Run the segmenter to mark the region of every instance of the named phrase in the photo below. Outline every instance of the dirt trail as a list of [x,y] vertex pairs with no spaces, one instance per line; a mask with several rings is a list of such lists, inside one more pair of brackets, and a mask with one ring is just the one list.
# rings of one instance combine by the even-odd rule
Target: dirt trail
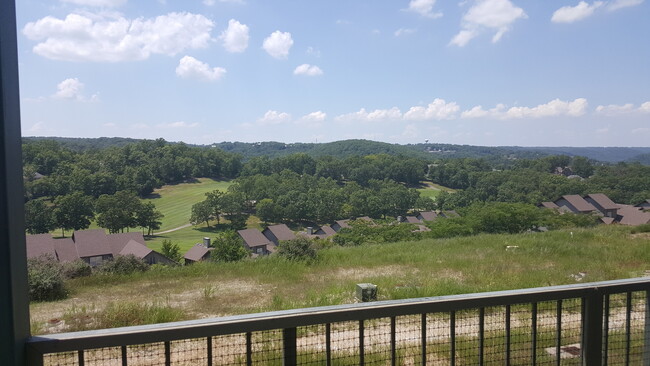
[[168,233],[183,229],[189,227],[193,225],[190,223],[189,223],[179,227],[163,231],[159,232],[153,233],[153,235],[159,235]]

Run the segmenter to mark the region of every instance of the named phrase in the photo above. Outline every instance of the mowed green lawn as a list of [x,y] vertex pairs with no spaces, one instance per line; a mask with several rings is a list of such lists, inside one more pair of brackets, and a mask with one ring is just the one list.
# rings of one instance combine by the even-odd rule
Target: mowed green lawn
[[[210,227],[208,228],[204,222],[195,225],[171,232],[155,236],[147,241],[147,246],[156,251],[160,252],[162,247],[162,242],[165,240],[170,240],[175,244],[179,245],[181,253],[185,253],[193,246],[197,243],[201,243],[204,237],[209,237],[212,241],[221,231],[230,229],[224,224],[223,218],[221,221],[221,225],[217,225],[215,221],[210,221]],[[253,228],[262,229],[260,220],[255,216],[251,216],[247,222],[247,228]]]
[[162,221],[162,225],[159,231],[163,231],[179,227],[189,223],[192,205],[205,199],[205,193],[218,189],[225,191],[229,187],[231,183],[227,181],[218,181],[208,178],[199,178],[195,183],[182,183],[171,185],[166,185],[157,190],[144,201],[149,201],[154,203],[157,209],[165,215]]
[[427,181],[423,181],[425,182],[420,182],[426,187],[424,188],[417,189],[421,196],[430,198],[435,200],[438,195],[443,191],[451,193],[455,192],[455,190]]

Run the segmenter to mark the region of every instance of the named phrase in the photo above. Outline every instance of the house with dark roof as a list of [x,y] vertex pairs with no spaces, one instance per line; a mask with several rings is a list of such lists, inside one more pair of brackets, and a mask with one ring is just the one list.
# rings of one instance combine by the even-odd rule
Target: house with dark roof
[[650,213],[642,211],[639,207],[637,207],[626,205],[621,205],[617,212],[616,221],[623,225],[635,226],[640,225],[646,224],[650,224]]
[[405,216],[402,222],[405,222],[413,224],[422,224],[423,222],[415,216]]
[[553,202],[541,202],[541,203],[537,205],[537,207],[544,208],[553,209],[558,210],[560,207]]
[[306,231],[300,234],[308,238],[313,239],[319,238],[317,239],[326,239],[336,234],[336,232],[330,225],[324,225],[319,228],[314,229],[313,227],[308,227]]
[[564,195],[559,199],[553,202],[559,207],[561,208],[567,209],[571,212],[578,214],[580,213],[587,214],[599,211],[594,206],[579,195]]
[[79,258],[85,261],[93,267],[97,266],[113,258],[113,252],[104,229],[96,229],[90,230],[74,231],[72,237],[76,247]]
[[434,220],[438,219],[438,214],[434,211],[422,211],[424,212],[419,212],[417,216],[416,216],[419,220],[424,221],[436,221]]
[[351,220],[336,220],[331,226],[331,227],[334,231],[338,233],[341,229],[346,228],[351,228],[350,224],[349,226],[349,221]]
[[597,194],[589,194],[584,197],[585,200],[593,206],[606,217],[615,218],[619,207],[619,205],[613,202],[608,196],[604,194],[599,193]]
[[80,259],[94,267],[99,265],[120,255],[133,255],[149,264],[176,264],[175,262],[161,254],[152,250],[147,247],[143,236],[141,232],[124,233],[107,235],[103,229],[75,231],[70,238],[55,239],[49,234],[26,235],[26,244],[28,258],[44,254],[52,255],[61,262],[69,262]]
[[54,245],[54,240],[51,234],[47,233],[46,234],[26,235],[26,246],[27,258],[33,258],[38,257],[44,255],[48,255],[56,259],[57,255]]
[[185,265],[193,264],[193,263],[206,260],[210,257],[210,254],[213,248],[209,248],[205,246],[201,243],[197,243],[185,253],[184,257],[184,261]]
[[247,229],[243,230],[238,230],[237,232],[244,242],[244,246],[255,255],[267,255],[275,251],[275,244],[262,234],[259,230],[255,229]]
[[273,225],[269,226],[262,231],[262,233],[266,238],[272,242],[277,246],[280,241],[294,240],[296,238],[295,234],[291,231],[287,225],[283,224],[279,224],[277,225]]

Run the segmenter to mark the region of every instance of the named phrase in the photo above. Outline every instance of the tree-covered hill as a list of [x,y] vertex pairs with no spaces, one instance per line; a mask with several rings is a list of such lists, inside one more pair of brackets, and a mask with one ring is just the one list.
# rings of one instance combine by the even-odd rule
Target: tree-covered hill
[[[433,160],[455,158],[483,158],[493,161],[500,161],[520,159],[534,159],[552,155],[583,156],[591,160],[612,163],[627,161],[633,162],[637,161],[646,165],[650,164],[650,147],[533,147],[501,146],[497,147],[430,143],[409,144],[404,145],[357,139],[323,143],[287,143],[270,141],[250,143],[242,142],[222,142],[203,147],[215,147],[227,152],[242,155],[245,161],[254,157],[265,156],[271,158],[286,156],[297,153],[305,153],[313,157],[331,156],[337,158],[344,158],[352,156],[363,156],[379,154],[399,155],[407,157],[433,159]],[[117,137],[85,138],[41,137],[25,137],[23,141],[46,140],[54,140],[62,146],[74,151],[98,150],[110,147],[120,147],[144,140]],[[200,146],[189,144],[187,146]]]

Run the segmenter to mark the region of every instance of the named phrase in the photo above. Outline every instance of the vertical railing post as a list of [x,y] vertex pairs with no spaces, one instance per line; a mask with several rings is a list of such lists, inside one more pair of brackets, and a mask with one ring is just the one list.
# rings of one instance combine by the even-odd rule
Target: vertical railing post
[[645,292],[645,322],[643,325],[643,366],[650,366],[650,290]]
[[297,363],[297,328],[284,328],[283,331],[283,349],[284,353],[283,358],[283,365],[288,366],[295,366]]
[[14,366],[26,365],[26,356],[25,344],[30,334],[30,326],[27,275],[26,253],[24,233],[23,191],[22,172],[19,86],[18,71],[15,0],[1,0],[0,5],[0,357],[3,365]]
[[584,307],[582,326],[582,347],[583,365],[587,366],[600,365],[602,361],[603,329],[603,293],[597,289],[593,289],[595,290],[583,298]]

